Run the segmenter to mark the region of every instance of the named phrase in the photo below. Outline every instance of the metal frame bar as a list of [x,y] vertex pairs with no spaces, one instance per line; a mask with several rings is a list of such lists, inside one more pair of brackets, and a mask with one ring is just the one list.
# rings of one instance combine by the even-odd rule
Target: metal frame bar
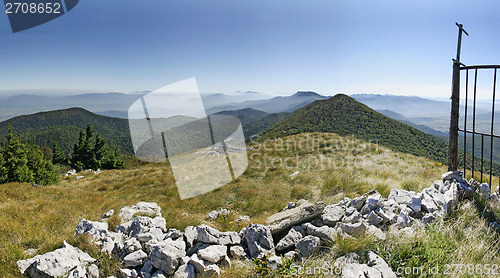
[[[493,176],[493,146],[495,138],[500,138],[500,135],[494,134],[495,108],[497,76],[497,71],[500,67],[500,65],[489,65],[468,66],[462,65],[458,71],[465,70],[466,74],[464,118],[464,124],[463,129],[459,128],[458,127],[457,132],[462,132],[464,140],[463,145],[463,163],[464,173],[467,168],[467,135],[472,134],[471,158],[472,162],[470,167],[472,172],[472,178],[475,178],[475,172],[480,171],[480,181],[483,182],[485,171],[489,171],[484,166],[484,137],[490,138],[489,173],[489,183],[491,184]],[[485,70],[494,70],[493,77],[492,102],[490,133],[481,132],[476,130],[476,112],[477,96],[478,74],[478,69]],[[469,111],[468,112],[469,90],[469,70],[474,70],[473,92],[472,101],[473,101],[472,108],[472,130],[467,129],[467,122]],[[476,152],[475,148],[476,140],[475,136],[481,136],[481,150],[480,163],[479,167],[476,167]]]

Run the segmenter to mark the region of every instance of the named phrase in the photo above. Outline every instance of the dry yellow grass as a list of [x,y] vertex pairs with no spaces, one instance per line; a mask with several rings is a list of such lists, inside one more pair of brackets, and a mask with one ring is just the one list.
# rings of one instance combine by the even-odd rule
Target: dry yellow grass
[[[266,217],[279,211],[290,201],[301,199],[322,200],[328,203],[336,202],[345,195],[352,197],[375,188],[387,195],[391,188],[410,186],[418,190],[429,185],[445,171],[445,167],[427,159],[399,153],[351,138],[341,137],[335,134],[322,134],[317,133],[291,136],[281,140],[290,140],[287,147],[285,141],[276,140],[267,142],[263,145],[249,144],[249,166],[246,172],[234,182],[203,195],[185,200],[180,200],[171,170],[166,163],[148,164],[125,170],[104,171],[99,175],[83,172],[85,179],[77,180],[73,177],[62,178],[60,184],[46,187],[33,187],[29,184],[11,183],[0,185],[0,277],[19,277],[16,260],[32,257],[25,252],[35,248],[38,255],[58,248],[64,240],[72,239],[75,227],[82,217],[92,220],[99,220],[106,211],[113,209],[118,212],[123,206],[135,204],[139,201],[157,202],[162,208],[162,213],[167,221],[167,226],[182,229],[188,225],[200,225],[208,212],[222,207],[232,210],[232,215],[209,224],[222,230],[239,230],[244,225],[234,222],[239,215],[250,215],[253,223],[263,223]],[[299,142],[312,145],[308,148],[299,146]],[[330,161],[323,165],[315,163],[318,161]],[[413,183],[405,185],[407,179]],[[290,176],[297,171],[301,173]],[[113,222],[116,226],[116,217]]]

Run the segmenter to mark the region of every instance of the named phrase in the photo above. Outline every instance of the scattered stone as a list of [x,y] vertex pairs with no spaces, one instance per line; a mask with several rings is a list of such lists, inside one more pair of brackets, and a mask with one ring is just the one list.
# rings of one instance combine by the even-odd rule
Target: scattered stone
[[234,246],[231,246],[229,252],[232,258],[237,259],[247,259],[248,257],[247,253],[246,253],[244,248],[242,246],[238,245]]
[[87,278],[99,278],[99,271],[98,267],[94,264],[93,264],[88,267],[87,268]]
[[[303,227],[301,226],[293,226],[285,237],[284,237],[277,243],[276,248],[277,251],[281,251],[289,249],[295,246],[296,243],[305,236],[305,232]],[[312,224],[306,223],[302,225],[308,224],[310,225]]]
[[309,223],[305,223],[301,225],[304,229],[306,234],[309,235],[317,236],[318,237],[322,240],[326,242],[330,242],[334,240],[336,237],[337,233],[335,229],[327,226],[317,227]]
[[86,220],[85,218],[82,218],[78,224],[75,229],[75,235],[78,235],[82,234],[87,233],[93,236],[95,240],[101,241],[104,238],[108,232],[108,223],[99,222]]
[[72,175],[76,175],[77,173],[78,172],[74,169],[70,170],[64,175],[67,176]]
[[250,216],[246,215],[242,215],[244,216],[239,216],[236,221],[239,222],[250,222]]
[[406,227],[402,229],[398,232],[401,234],[404,234],[405,236],[412,237],[414,233],[414,232],[413,228],[409,227]]
[[383,221],[383,218],[378,215],[373,211],[371,211],[367,217],[367,220],[369,224],[373,225],[377,225]]
[[345,210],[340,206],[336,205],[330,205],[326,207],[325,206],[323,213],[321,214],[321,218],[324,224],[331,226],[335,226],[337,222],[341,221],[345,214]]
[[192,265],[197,273],[203,273],[205,269],[205,264],[203,260],[197,254],[193,254],[190,259],[188,263],[188,264]]
[[194,278],[195,276],[195,270],[193,266],[188,264],[184,264],[180,266],[174,274],[173,278]]
[[267,255],[274,255],[274,244],[272,236],[271,231],[268,226],[258,224],[254,224],[250,223],[246,228],[243,228],[240,234],[242,234],[247,244],[250,255],[253,258],[259,259]]
[[298,241],[296,245],[296,246],[300,253],[303,257],[308,257],[316,252],[320,249],[321,243],[320,238],[315,236],[309,235]]
[[367,232],[369,234],[375,237],[376,239],[381,241],[386,239],[386,234],[379,228],[373,225],[368,225]]
[[346,211],[345,215],[342,221],[348,223],[353,223],[358,222],[361,218],[362,217],[361,215],[355,207],[349,207]]
[[413,195],[410,200],[406,202],[406,205],[408,205],[414,213],[419,213],[421,210],[421,205],[422,199],[421,197],[417,195]]
[[451,171],[443,174],[442,177],[442,181],[444,182],[448,181],[452,182],[455,181],[459,183],[463,183],[465,184],[468,182],[463,178],[463,174],[461,171],[457,170],[453,171]]
[[203,259],[213,263],[218,263],[222,258],[226,256],[227,252],[227,247],[223,245],[211,245],[207,247],[199,250],[198,251],[198,255]]
[[227,231],[229,232],[221,232],[219,237],[218,240],[218,244],[223,245],[231,245],[240,244],[241,240],[241,238],[238,234],[238,233],[231,231]]
[[151,263],[151,260],[147,259],[142,268],[140,269],[140,273],[146,273],[151,274],[151,273],[153,269],[153,267]]
[[296,206],[297,208],[297,203],[295,202],[289,202],[288,205],[281,211],[284,211],[295,208]]
[[486,199],[489,199],[491,194],[490,186],[486,183],[483,183],[479,185],[478,192],[480,195]]
[[423,194],[424,197],[423,198],[421,202],[421,208],[426,212],[432,213],[433,212],[438,210],[438,208],[432,197],[426,194]]
[[210,277],[214,275],[216,276],[220,276],[220,268],[215,264],[210,264],[212,265],[208,265],[205,267],[204,274],[205,274]]
[[366,195],[365,197],[364,195],[353,199],[352,200],[350,205],[355,208],[355,209],[359,211],[364,206],[366,199]]
[[186,255],[185,248],[185,242],[181,240],[174,241],[169,239],[164,242],[160,245],[153,246],[152,250],[150,254],[151,264],[156,268],[163,271],[168,275],[173,274],[179,265],[180,259]]
[[404,228],[409,226],[410,222],[410,219],[407,211],[406,210],[402,210],[397,220],[397,224],[400,228]]
[[435,220],[436,219],[434,215],[432,213],[428,213],[424,215],[422,219],[422,223],[425,224],[429,224]]
[[410,201],[411,201],[412,196],[416,195],[416,193],[411,191],[408,191],[400,189],[392,189],[388,197],[389,200],[393,200],[397,202],[399,204],[404,204]]
[[153,278],[167,278],[164,272],[160,270],[158,270],[150,277]]
[[208,220],[212,220],[212,221],[217,219],[219,215],[217,211],[214,210],[207,214],[207,218]]
[[267,223],[269,227],[272,234],[277,234],[281,233],[285,231],[293,226],[299,225],[303,223],[311,221],[320,215],[323,211],[324,207],[324,203],[322,202],[313,203],[305,202],[297,207],[275,214],[267,218]]
[[220,236],[220,232],[218,230],[204,224],[201,225],[195,228],[196,232],[196,236],[194,240],[198,242],[201,242],[209,244],[217,244]]
[[368,251],[367,257],[368,261],[368,266],[369,266],[376,269],[377,270],[381,273],[381,277],[386,278],[393,278],[397,277],[396,275],[386,262],[379,256],[373,252],[372,251]]
[[135,267],[143,264],[145,260],[148,256],[145,252],[141,250],[138,250],[134,252],[129,254],[123,258],[123,263],[124,267]]
[[340,222],[336,224],[336,229],[340,229],[341,232],[351,236],[358,236],[365,232],[367,228],[366,224],[361,222],[355,223],[354,224],[348,223],[344,223]]
[[103,215],[103,218],[111,218],[109,217],[113,216],[115,211],[112,209],[110,210]]
[[77,175],[76,180],[79,180],[85,178],[85,176],[78,176]]
[[230,214],[231,211],[227,209],[223,208],[222,208],[218,211],[214,210],[207,214],[207,219],[213,221],[217,219],[222,216],[224,216]]
[[268,265],[270,270],[273,271],[277,270],[279,267],[279,266],[283,264],[281,257],[274,255],[272,256],[270,256],[267,260]]
[[444,194],[443,202],[443,206],[445,213],[448,213],[451,209],[452,205],[457,201],[458,201],[458,189],[456,183],[452,183],[449,188]]
[[161,217],[161,209],[156,203],[152,202],[139,202],[131,207],[126,206],[122,208],[120,211],[119,216],[124,222],[130,220],[136,215],[154,217]]
[[336,259],[335,264],[334,262],[334,267],[342,269],[346,264],[360,263],[361,259],[356,253],[349,253]]
[[[128,269],[124,268],[126,269],[120,269],[120,277],[133,278],[137,278],[138,276],[138,274],[136,270],[134,269]],[[154,277],[157,278],[159,277]]]
[[285,258],[293,260],[297,258],[298,255],[296,251],[290,251],[288,252],[283,255],[284,257]]

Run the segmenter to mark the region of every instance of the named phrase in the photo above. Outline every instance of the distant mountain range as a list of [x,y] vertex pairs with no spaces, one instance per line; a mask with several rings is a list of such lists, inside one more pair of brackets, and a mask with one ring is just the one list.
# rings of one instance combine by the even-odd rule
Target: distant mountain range
[[[137,92],[132,94],[116,93],[94,93],[64,96],[44,96],[25,94],[0,98],[0,122],[17,116],[37,113],[38,112],[50,111],[71,108],[76,106],[101,115],[124,118],[128,118],[128,109],[134,102],[149,92]],[[255,92],[236,92],[231,94],[222,94],[218,93],[208,94],[201,94],[205,107],[218,106],[236,102],[270,98],[267,94]]]
[[269,113],[292,112],[313,102],[317,100],[323,100],[328,98],[328,97],[320,95],[314,92],[306,91],[300,91],[290,96],[280,96],[268,99],[260,100],[253,100],[245,101],[237,103],[232,103],[220,106],[215,106],[207,108],[208,113],[211,114],[222,111],[243,109],[244,108],[251,108],[263,111]]

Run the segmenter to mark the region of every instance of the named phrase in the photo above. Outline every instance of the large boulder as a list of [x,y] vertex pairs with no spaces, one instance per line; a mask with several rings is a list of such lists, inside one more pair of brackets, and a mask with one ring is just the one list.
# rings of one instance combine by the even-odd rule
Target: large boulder
[[247,244],[249,253],[251,257],[259,259],[267,255],[274,255],[274,243],[271,231],[268,226],[258,224],[254,224],[250,223],[247,227],[242,229],[240,233]]
[[152,246],[152,250],[149,256],[151,260],[151,264],[156,268],[161,270],[167,274],[172,275],[180,264],[181,260],[186,254],[185,249],[186,245],[183,240],[178,240],[174,241],[170,239],[168,239],[156,245]]
[[267,218],[266,222],[270,228],[270,230],[273,235],[282,233],[289,229],[293,226],[296,226],[306,222],[312,221],[322,213],[325,207],[323,202],[319,202],[315,203],[305,202],[299,206],[291,209],[289,209],[273,215]]
[[[81,273],[96,260],[89,255],[78,248],[72,246],[64,241],[62,247],[51,252],[46,253],[42,255],[38,255],[30,259],[17,261],[17,264],[20,272],[33,278],[66,277],[75,269],[80,266],[79,274]],[[71,275],[78,275],[78,270],[77,272]]]

